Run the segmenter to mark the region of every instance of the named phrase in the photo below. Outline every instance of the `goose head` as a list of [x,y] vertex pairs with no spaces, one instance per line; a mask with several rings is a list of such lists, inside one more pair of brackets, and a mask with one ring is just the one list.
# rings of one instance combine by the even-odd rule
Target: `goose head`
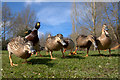
[[102,34],[109,35],[108,30],[109,30],[106,24],[104,24],[102,30]]
[[55,40],[59,43],[63,45],[61,46],[65,46],[66,44],[63,39],[63,35],[62,34],[58,34],[55,36]]
[[89,41],[90,40],[92,42],[95,48],[99,48],[98,47],[96,43],[96,37],[92,35],[88,35],[87,37]]
[[32,31],[33,30],[29,30],[24,32],[26,36],[30,34]]
[[37,29],[37,31],[40,27],[40,22],[37,22],[35,26],[35,29]]
[[58,37],[62,39],[63,39],[63,35],[61,34],[57,34],[56,37]]
[[48,34],[48,37],[51,37],[51,34]]

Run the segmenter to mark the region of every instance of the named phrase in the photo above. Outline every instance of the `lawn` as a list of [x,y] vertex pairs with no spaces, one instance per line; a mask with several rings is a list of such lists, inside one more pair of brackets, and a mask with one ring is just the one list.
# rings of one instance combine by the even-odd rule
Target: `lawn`
[[65,53],[66,58],[61,58],[62,54],[60,51],[53,52],[53,56],[58,59],[52,60],[51,61],[50,56],[45,54],[45,51],[43,51],[40,53],[44,56],[43,57],[39,57],[39,55],[37,56],[33,55],[28,59],[27,60],[32,63],[31,64],[25,63],[27,64],[23,64],[24,60],[13,55],[12,58],[13,62],[18,64],[18,66],[11,67],[9,62],[8,53],[7,51],[2,51],[2,70],[1,68],[2,73],[2,77],[5,78],[118,78],[118,59],[120,55],[118,54],[118,50],[112,50],[111,53],[112,53],[111,57],[108,57],[109,54],[108,51],[101,51],[102,54],[105,54],[102,57],[99,55],[97,51],[90,51],[88,57],[82,57],[86,55],[86,51],[78,51],[78,54],[76,55],[68,55],[69,53],[69,51]]

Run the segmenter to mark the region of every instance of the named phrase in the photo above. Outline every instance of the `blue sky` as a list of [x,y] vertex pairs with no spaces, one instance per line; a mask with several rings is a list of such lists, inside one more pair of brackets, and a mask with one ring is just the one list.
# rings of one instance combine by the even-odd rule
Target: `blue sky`
[[41,22],[41,28],[39,29],[39,33],[41,33],[46,34],[44,33],[49,32],[53,34],[51,35],[57,35],[55,34],[59,33],[63,34],[66,37],[72,33],[72,26],[71,17],[72,3],[70,2],[9,2],[7,3],[10,8],[11,9],[13,13],[18,12],[19,12],[23,9],[28,5],[30,5],[32,9],[36,12],[38,20]]

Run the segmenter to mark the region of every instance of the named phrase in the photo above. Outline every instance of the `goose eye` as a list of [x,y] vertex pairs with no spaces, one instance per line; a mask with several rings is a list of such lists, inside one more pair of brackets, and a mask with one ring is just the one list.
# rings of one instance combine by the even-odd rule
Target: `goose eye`
[[91,38],[94,39],[94,37]]

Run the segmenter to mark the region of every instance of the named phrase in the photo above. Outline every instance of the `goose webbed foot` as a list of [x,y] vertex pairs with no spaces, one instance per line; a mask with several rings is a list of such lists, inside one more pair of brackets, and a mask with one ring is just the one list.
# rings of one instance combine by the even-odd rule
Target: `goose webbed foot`
[[50,58],[53,59],[57,59],[55,58]]
[[83,57],[88,57],[88,54],[85,56]]
[[18,64],[15,64],[13,63],[14,66],[18,66]]
[[18,64],[11,63],[12,68],[14,66],[18,66]]
[[77,55],[77,53],[75,52],[70,53],[73,55]]

